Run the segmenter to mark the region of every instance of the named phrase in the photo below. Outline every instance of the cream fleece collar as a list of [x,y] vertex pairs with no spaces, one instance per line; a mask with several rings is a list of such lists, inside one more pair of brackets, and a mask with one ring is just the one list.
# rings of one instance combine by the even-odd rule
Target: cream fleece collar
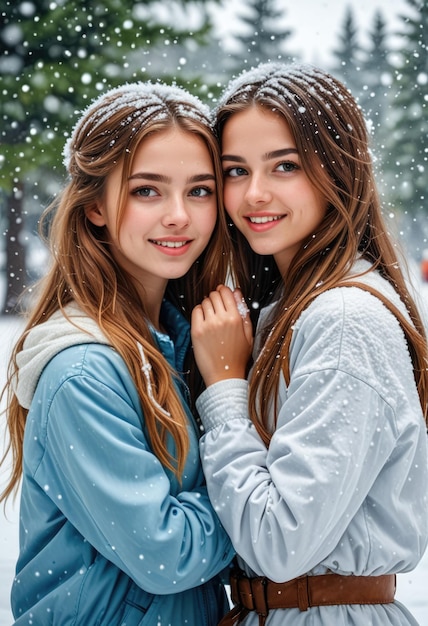
[[110,343],[100,329],[97,323],[86,315],[75,303],[71,303],[65,307],[65,312],[70,319],[67,319],[61,311],[57,311],[45,322],[36,326],[29,331],[24,343],[23,350],[17,354],[18,374],[14,387],[19,402],[24,408],[29,409],[36,387],[37,383],[44,368],[55,355],[66,348],[79,344],[94,343],[108,344]]

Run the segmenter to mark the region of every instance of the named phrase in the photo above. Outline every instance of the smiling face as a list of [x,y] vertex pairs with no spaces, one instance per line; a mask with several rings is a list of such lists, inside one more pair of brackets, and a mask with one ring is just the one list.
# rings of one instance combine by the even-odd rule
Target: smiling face
[[142,141],[136,152],[125,192],[125,204],[119,233],[116,224],[121,192],[122,166],[118,165],[107,178],[104,196],[98,207],[88,213],[88,218],[98,226],[105,226],[108,232],[112,253],[116,260],[135,280],[136,284],[143,286],[145,296],[152,293],[155,298],[162,297],[168,280],[183,276],[207,246],[215,225],[217,216],[216,188],[213,164],[207,147],[200,137],[177,128],[173,128],[151,135]]
[[280,271],[284,277],[294,255],[315,231],[324,218],[327,202],[311,183],[302,168],[294,140],[288,125],[284,119],[271,111],[267,112],[256,106],[232,115],[225,125],[222,134],[222,158],[225,175],[224,186],[225,207],[232,220],[248,241],[252,249],[260,255],[273,255]]

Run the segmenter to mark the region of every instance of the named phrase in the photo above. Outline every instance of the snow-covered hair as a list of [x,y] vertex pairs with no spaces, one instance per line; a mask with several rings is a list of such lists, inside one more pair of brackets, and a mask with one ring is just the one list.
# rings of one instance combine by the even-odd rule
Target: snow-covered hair
[[246,70],[229,82],[218,103],[217,110],[223,107],[226,103],[234,100],[255,99],[268,96],[284,98],[291,100],[298,98],[295,87],[300,86],[313,95],[317,93],[322,97],[323,95],[327,98],[333,97],[343,101],[343,86],[332,76],[321,69],[309,64],[291,64],[287,66],[278,62],[270,62],[261,64],[250,70]]
[[[127,132],[131,137],[147,125],[179,117],[193,119],[208,128],[212,128],[212,123],[210,109],[198,98],[184,89],[177,86],[160,83],[142,82],[126,83],[102,94],[89,105],[78,121],[64,147],[63,154],[65,167],[72,173],[72,167],[71,163],[74,153],[78,152],[83,141],[91,137],[96,138],[107,134],[109,138],[109,145],[112,149],[120,136]],[[113,126],[112,120],[118,121]]]

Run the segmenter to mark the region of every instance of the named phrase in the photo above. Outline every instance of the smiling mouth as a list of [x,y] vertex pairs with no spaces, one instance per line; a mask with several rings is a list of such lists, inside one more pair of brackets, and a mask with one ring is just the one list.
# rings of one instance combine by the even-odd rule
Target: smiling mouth
[[281,220],[285,216],[266,216],[256,217],[252,216],[247,218],[251,223],[256,224],[264,224]]
[[183,247],[188,244],[191,240],[181,241],[167,241],[149,240],[156,245],[163,247],[170,248],[179,248]]

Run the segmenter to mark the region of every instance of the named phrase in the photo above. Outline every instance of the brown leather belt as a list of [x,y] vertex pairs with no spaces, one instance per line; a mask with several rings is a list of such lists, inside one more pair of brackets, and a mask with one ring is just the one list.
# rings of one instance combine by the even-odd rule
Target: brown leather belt
[[283,583],[276,583],[265,577],[248,578],[242,570],[232,570],[230,581],[232,602],[236,605],[222,620],[218,626],[232,626],[241,622],[251,611],[255,611],[259,616],[259,625],[263,625],[270,609],[277,609],[298,608],[303,612],[314,606],[322,606],[352,604],[384,604],[393,602],[396,588],[396,575],[366,576],[345,576],[333,574],[310,576],[305,575]]

